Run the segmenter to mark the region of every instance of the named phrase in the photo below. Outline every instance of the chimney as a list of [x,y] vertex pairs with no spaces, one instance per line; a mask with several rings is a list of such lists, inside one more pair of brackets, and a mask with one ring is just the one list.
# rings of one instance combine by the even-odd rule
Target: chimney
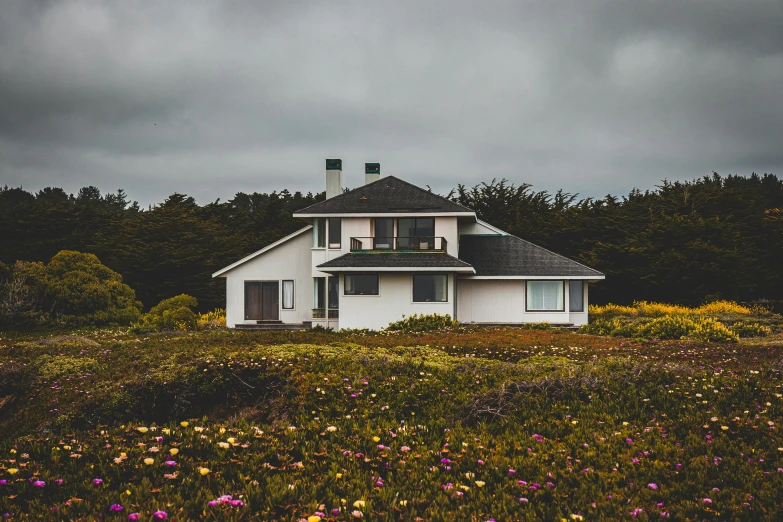
[[372,183],[380,179],[380,163],[365,163],[365,185]]
[[326,199],[329,199],[342,193],[341,181],[342,165],[341,159],[326,159]]

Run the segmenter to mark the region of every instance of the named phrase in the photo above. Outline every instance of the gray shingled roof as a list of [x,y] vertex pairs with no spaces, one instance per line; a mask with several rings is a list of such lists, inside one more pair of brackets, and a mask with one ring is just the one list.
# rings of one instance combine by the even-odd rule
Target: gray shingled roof
[[445,253],[437,252],[357,252],[346,254],[316,266],[320,269],[345,268],[409,268],[413,270],[420,268],[442,268],[447,271],[453,271],[453,269],[468,270],[472,272],[471,265]]
[[294,212],[294,216],[305,214],[337,214],[370,213],[376,214],[391,213],[467,213],[474,214],[472,210],[393,176],[388,176],[368,184]]
[[593,269],[517,237],[509,235],[461,235],[459,247],[459,258],[471,264],[476,270],[476,276],[518,276],[587,277],[591,276],[604,277],[602,273]]

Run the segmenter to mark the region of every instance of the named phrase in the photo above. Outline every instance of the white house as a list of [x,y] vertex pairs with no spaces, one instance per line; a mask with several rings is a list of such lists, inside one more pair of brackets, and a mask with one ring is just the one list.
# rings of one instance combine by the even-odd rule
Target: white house
[[382,329],[392,322],[413,314],[448,314],[464,323],[516,324],[545,321],[553,324],[580,325],[587,323],[588,283],[604,279],[604,274],[498,229],[478,219],[474,211],[392,176],[381,177],[378,163],[365,163],[365,185],[342,193],[342,160],[326,159],[326,200],[293,213],[307,223],[306,227],[212,274],[226,279],[228,325],[234,327],[303,327],[319,325],[336,329],[349,328]]

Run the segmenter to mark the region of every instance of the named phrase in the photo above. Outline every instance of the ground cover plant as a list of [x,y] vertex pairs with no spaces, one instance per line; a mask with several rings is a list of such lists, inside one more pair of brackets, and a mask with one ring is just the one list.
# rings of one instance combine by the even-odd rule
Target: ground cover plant
[[124,330],[85,330],[41,339],[32,335],[0,339],[0,514],[14,520],[398,520],[653,520],[779,520],[783,515],[783,439],[779,431],[783,393],[783,335],[734,342],[638,341],[560,331],[456,326],[423,332],[240,332],[217,330],[139,334]]

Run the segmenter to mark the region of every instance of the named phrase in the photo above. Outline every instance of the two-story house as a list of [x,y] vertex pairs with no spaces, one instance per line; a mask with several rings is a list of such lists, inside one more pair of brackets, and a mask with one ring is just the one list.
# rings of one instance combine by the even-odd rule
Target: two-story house
[[518,324],[532,322],[574,325],[587,324],[588,283],[605,279],[602,273],[512,235],[479,220],[474,211],[393,176],[381,177],[379,163],[365,163],[365,184],[351,191],[342,192],[342,160],[326,159],[326,200],[293,213],[309,225],[213,274],[226,279],[228,326],[245,327],[253,325],[319,325],[336,329],[349,328],[382,329],[392,322],[413,314],[448,314],[464,323]]

